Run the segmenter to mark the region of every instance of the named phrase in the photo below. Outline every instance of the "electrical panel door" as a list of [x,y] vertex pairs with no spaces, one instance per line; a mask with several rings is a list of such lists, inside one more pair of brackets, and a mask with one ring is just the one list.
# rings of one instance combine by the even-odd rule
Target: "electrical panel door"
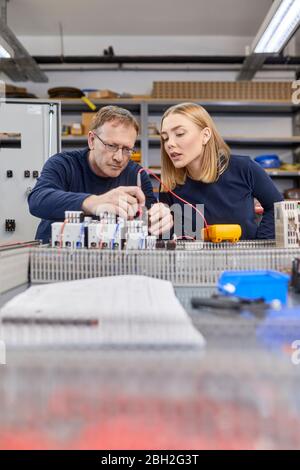
[[11,100],[0,100],[0,244],[6,243],[26,241],[34,239],[39,220],[29,213],[27,199],[39,176],[44,163],[50,156],[60,151],[60,102],[37,100]]

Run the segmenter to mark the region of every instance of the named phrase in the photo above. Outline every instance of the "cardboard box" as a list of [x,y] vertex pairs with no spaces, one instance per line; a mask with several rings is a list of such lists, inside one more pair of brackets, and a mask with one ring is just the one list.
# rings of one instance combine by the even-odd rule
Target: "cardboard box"
[[96,113],[90,112],[88,113],[82,113],[82,121],[81,121],[83,129],[83,134],[86,135],[88,134],[90,128],[91,122],[94,117]]
[[23,87],[19,87],[9,84],[5,84],[5,89],[7,94],[14,93],[27,93],[27,88]]
[[79,123],[73,123],[71,126],[71,135],[77,136],[75,135],[78,135],[79,136],[83,134],[83,132],[82,125]]
[[110,90],[106,89],[102,90],[99,90],[91,92],[88,93],[88,98],[93,99],[102,99],[111,98],[115,98],[119,97],[119,94]]
[[152,97],[162,99],[180,99],[184,100],[191,99],[216,100],[244,100],[249,101],[253,100],[257,101],[261,100],[268,101],[290,101],[292,94],[292,82],[283,81],[281,82],[254,82],[250,81],[228,82],[218,81],[220,82],[194,82],[188,81],[184,82],[172,81],[164,82],[153,82],[153,88]]
[[147,100],[152,98],[152,96],[147,94],[143,95],[138,95],[134,94],[131,96],[133,100],[134,99],[143,100],[143,99]]

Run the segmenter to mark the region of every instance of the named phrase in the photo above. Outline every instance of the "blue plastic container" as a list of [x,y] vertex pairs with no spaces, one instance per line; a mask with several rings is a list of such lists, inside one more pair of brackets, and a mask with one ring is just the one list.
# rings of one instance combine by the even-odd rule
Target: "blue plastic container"
[[262,271],[227,271],[222,273],[218,281],[218,290],[223,294],[236,296],[245,299],[252,299],[263,298],[266,302],[270,302],[274,300],[278,300],[283,304],[285,304],[287,300],[288,287],[290,276],[286,274],[275,271],[267,270]]
[[279,168],[281,164],[279,157],[275,154],[267,154],[265,155],[261,155],[254,158],[256,159],[254,159],[261,167],[266,168]]
[[256,329],[256,336],[268,349],[283,350],[286,345],[290,349],[293,342],[299,340],[300,322],[300,305],[292,308],[286,307],[279,310],[280,311],[270,309],[266,312],[266,316]]

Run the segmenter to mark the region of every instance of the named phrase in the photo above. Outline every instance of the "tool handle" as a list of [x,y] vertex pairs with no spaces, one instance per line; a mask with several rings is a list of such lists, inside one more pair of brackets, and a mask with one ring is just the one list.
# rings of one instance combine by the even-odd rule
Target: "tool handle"
[[204,307],[220,309],[232,309],[238,311],[242,310],[241,309],[241,304],[238,302],[234,300],[222,298],[221,299],[207,298],[201,298],[193,297],[191,300],[192,307],[198,309],[204,308]]
[[84,96],[81,97],[81,98],[83,102],[85,102],[92,111],[95,111],[96,109],[96,105],[93,103],[92,102],[88,97]]

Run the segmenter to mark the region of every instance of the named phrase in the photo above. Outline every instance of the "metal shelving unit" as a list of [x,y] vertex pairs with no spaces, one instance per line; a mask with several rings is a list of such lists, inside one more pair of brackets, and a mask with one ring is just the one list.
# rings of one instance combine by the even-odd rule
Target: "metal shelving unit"
[[[290,114],[298,112],[300,108],[288,101],[247,101],[228,101],[186,100],[200,104],[206,108],[209,113],[221,113],[230,114],[235,113],[239,114],[243,113],[247,114],[251,113],[276,114]],[[169,107],[181,101],[177,99],[168,100],[152,99],[152,98],[140,100],[132,98],[119,98],[117,99],[109,99],[93,100],[93,103],[99,108],[106,105],[111,104],[119,106],[124,106],[132,112],[138,112],[142,104],[148,105],[150,114],[163,112]],[[89,112],[89,109],[85,103],[79,99],[63,99],[61,102],[62,112],[66,113]]]
[[[72,135],[69,135],[65,136],[61,136],[61,143],[63,148],[69,147],[80,146],[86,147],[88,145],[87,142],[87,135],[74,136]],[[141,142],[141,138],[139,135],[136,142],[139,143]],[[0,138],[0,142],[1,144],[1,140]]]
[[[263,137],[259,136],[248,136],[244,135],[236,136],[225,136],[225,141],[232,146],[242,148],[263,148],[272,150],[277,149],[284,149],[291,150],[294,156],[294,163],[299,162],[300,148],[300,117],[299,107],[288,101],[255,101],[222,101],[188,100],[202,105],[212,114],[218,116],[232,116],[236,117],[249,116],[287,116],[292,118],[294,136],[278,136],[274,137],[270,136]],[[142,162],[145,167],[151,166],[149,159],[149,150],[152,148],[157,148],[160,144],[159,136],[152,135],[148,135],[148,126],[149,118],[158,114],[162,115],[167,108],[179,102],[179,100],[142,99],[142,100],[125,98],[115,99],[92,100],[99,110],[103,106],[111,104],[124,107],[139,117],[141,126],[141,133],[138,140],[142,154]],[[67,115],[85,112],[91,112],[85,103],[80,100],[66,99],[61,102],[62,113]],[[290,178],[294,180],[296,184],[300,184],[300,171],[288,171],[272,170],[267,173],[273,178]],[[63,147],[85,146],[87,142],[86,136],[62,136],[62,143]]]
[[[224,140],[230,145],[245,147],[246,146],[263,147],[290,148],[296,148],[300,147],[300,137],[269,137],[253,136],[249,137],[245,136],[223,136]],[[148,137],[149,145],[160,145],[160,136],[149,135]]]
[[[130,99],[110,99],[92,100],[95,105],[97,106],[97,110],[104,106],[111,104],[118,106],[124,107],[133,113],[140,113],[141,102],[140,100]],[[61,99],[61,109],[63,114],[72,114],[84,112],[93,112],[82,100],[78,99]]]

